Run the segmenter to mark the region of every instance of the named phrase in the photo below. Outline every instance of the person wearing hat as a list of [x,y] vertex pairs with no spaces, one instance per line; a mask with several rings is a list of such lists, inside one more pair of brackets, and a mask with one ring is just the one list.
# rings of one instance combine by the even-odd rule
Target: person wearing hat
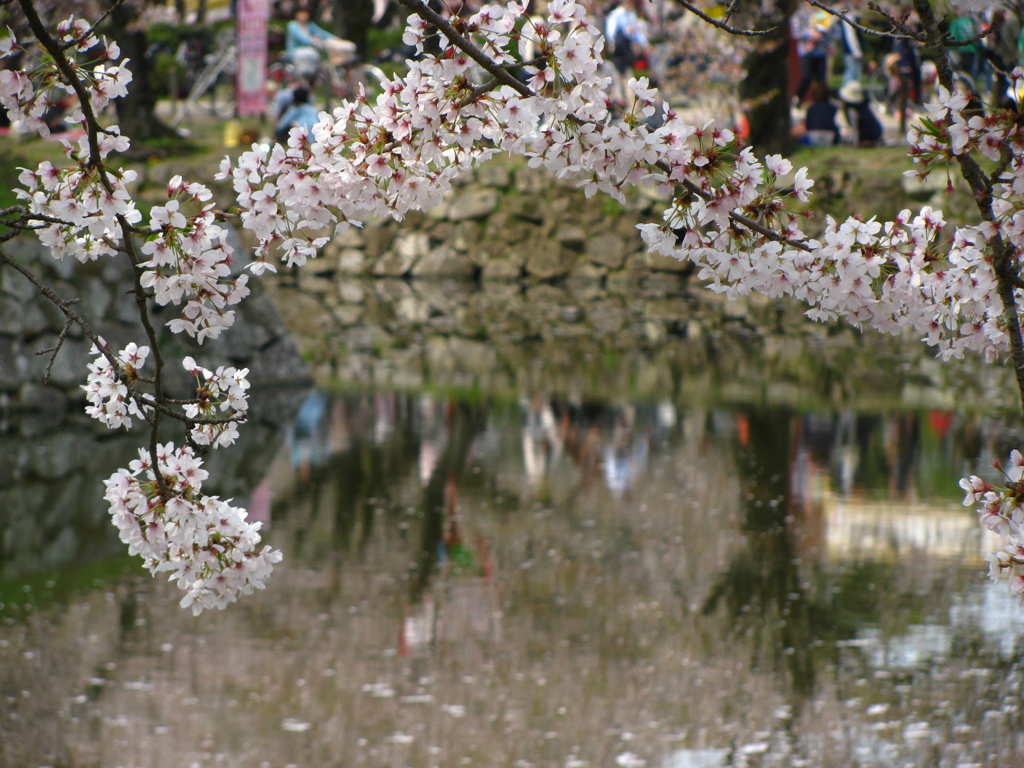
[[[840,40],[844,66],[843,77],[843,85],[861,79],[863,68],[863,49],[862,34],[855,24],[850,22],[846,16],[842,16],[841,20],[839,40]],[[847,8],[846,13],[851,13]]]
[[846,121],[855,132],[855,138],[854,143],[859,146],[877,146],[882,143],[883,127],[879,120],[872,110],[866,94],[859,80],[854,80],[843,85],[839,92],[839,98],[843,102]]

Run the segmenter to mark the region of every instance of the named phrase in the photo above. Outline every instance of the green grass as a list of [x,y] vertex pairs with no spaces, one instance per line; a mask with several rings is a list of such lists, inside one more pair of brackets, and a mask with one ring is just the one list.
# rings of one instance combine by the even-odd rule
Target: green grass
[[845,146],[813,148],[801,146],[792,155],[791,159],[795,167],[807,166],[812,177],[820,176],[826,173],[838,171],[848,171],[866,175],[899,176],[904,170],[909,170],[914,167],[907,155],[907,147],[903,145],[870,148]]
[[[126,168],[143,166],[140,177],[145,175],[145,166],[161,163],[182,162],[183,170],[197,168],[208,169],[207,176],[193,180],[209,184],[224,155],[230,153],[236,156],[249,147],[244,145],[232,150],[225,149],[223,142],[226,121],[198,114],[187,116],[179,125],[187,135],[143,141],[133,141],[130,151],[119,159]],[[0,210],[20,203],[13,190],[21,187],[18,178],[23,168],[36,169],[41,162],[48,160],[60,167],[67,165],[60,142],[54,137],[43,139],[33,135],[0,135],[0,158],[5,159],[0,165]],[[254,137],[267,132],[257,119],[242,120],[243,130]],[[119,158],[113,157],[112,164],[118,164]]]

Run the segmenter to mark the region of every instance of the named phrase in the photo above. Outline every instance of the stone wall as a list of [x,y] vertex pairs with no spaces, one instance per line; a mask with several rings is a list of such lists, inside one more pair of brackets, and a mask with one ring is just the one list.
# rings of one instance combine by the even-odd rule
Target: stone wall
[[[71,328],[49,371],[49,386],[43,385],[52,355],[44,353],[56,344],[65,320],[61,312],[14,269],[0,269],[0,412],[11,409],[62,411],[69,403],[84,400],[80,388],[85,382],[91,344],[77,325]],[[253,293],[237,310],[235,325],[217,340],[198,345],[161,327],[171,313],[155,317],[169,360],[178,354],[191,354],[201,363],[228,364],[250,368],[250,380],[256,385],[288,385],[309,383],[309,373],[267,293],[253,280]],[[85,265],[51,259],[36,239],[24,237],[5,244],[5,251],[30,267],[64,299],[80,299],[76,309],[111,346],[118,350],[128,342],[146,343],[138,318],[124,260],[105,259]],[[170,385],[181,391],[187,383],[185,373],[170,368]],[[234,269],[241,269],[244,260],[239,260]],[[233,236],[239,249],[245,247]]]
[[484,165],[459,180],[440,205],[428,211],[411,213],[402,223],[387,220],[371,221],[363,229],[351,229],[335,237],[324,249],[321,258],[304,268],[304,276],[330,279],[336,275],[502,279],[530,278],[540,280],[582,279],[596,282],[625,273],[685,272],[689,267],[671,259],[647,254],[635,225],[658,220],[665,203],[634,191],[623,205],[603,195],[588,199],[583,192],[543,172],[498,159]]

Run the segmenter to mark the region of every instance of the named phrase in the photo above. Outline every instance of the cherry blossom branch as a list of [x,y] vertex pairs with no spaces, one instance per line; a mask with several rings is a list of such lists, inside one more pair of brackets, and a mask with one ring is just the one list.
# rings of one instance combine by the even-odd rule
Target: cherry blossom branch
[[[107,193],[113,192],[100,151],[98,135],[103,131],[93,111],[90,97],[79,77],[74,73],[65,52],[90,37],[95,28],[95,24],[64,46],[60,46],[42,24],[31,2],[21,2],[22,7],[31,28],[38,42],[50,53],[55,65],[69,85],[73,87],[78,97],[90,145],[90,163],[96,167],[99,180]],[[123,233],[122,240],[123,246],[132,265],[131,271],[135,287],[136,308],[151,350],[156,370],[154,376],[154,403],[161,404],[163,397],[163,361],[159,341],[149,315],[148,299],[141,282],[140,260],[131,236],[132,228],[122,214],[117,219]],[[151,408],[147,414],[150,430],[150,450],[154,467],[157,486],[164,497],[168,498],[171,493],[165,482],[157,460],[157,437],[162,407]]]
[[[908,39],[912,39],[919,42],[923,39],[921,35],[910,28],[907,24],[912,14],[908,11],[901,16],[897,17],[883,9],[878,3],[869,0],[867,7],[887,20],[893,29],[899,30],[899,34],[903,35]],[[809,3],[813,0],[807,0]]]
[[18,0],[37,42],[48,52],[67,85],[73,89],[78,99],[79,107],[83,114],[90,145],[90,158],[97,163],[100,157],[99,145],[97,136],[98,122],[92,108],[90,96],[84,85],[72,68],[62,48],[50,34],[40,19],[32,2],[25,0]]
[[102,25],[113,13],[117,8],[125,3],[125,0],[112,0],[107,8],[102,11],[96,19],[83,34],[79,35],[77,39],[70,40],[63,46],[63,50],[67,51],[76,46],[81,44],[89,38],[95,36]]
[[466,53],[478,64],[493,76],[495,80],[504,85],[510,86],[524,96],[531,95],[530,89],[523,83],[510,74],[506,69],[497,64],[471,41],[460,33],[443,17],[430,8],[423,0],[399,0],[400,4],[412,10],[443,33],[451,43]]
[[[993,268],[998,280],[998,295],[1003,308],[1005,331],[1009,340],[1012,365],[1016,378],[1022,413],[1024,413],[1024,338],[1017,306],[1016,285],[1020,279],[1019,271],[1011,257],[1011,250],[1001,234],[997,231],[987,242],[991,251]],[[952,70],[947,53],[948,37],[941,32],[929,0],[913,0],[914,7],[923,26],[925,41],[933,53],[940,83],[949,91],[954,91]],[[983,171],[973,156],[968,153],[959,153],[956,158],[962,175],[972,190],[975,202],[983,220],[994,224],[996,217],[992,205],[992,181]]]
[[[157,399],[153,396],[140,392],[135,388],[133,380],[125,374],[118,359],[86,319],[72,309],[82,301],[78,298],[64,299],[31,270],[0,249],[0,264],[7,266],[18,272],[33,285],[37,292],[47,299],[64,314],[67,322],[78,326],[101,354],[117,372],[119,380],[128,388],[132,396],[139,404],[173,418],[190,427],[206,425],[217,425],[238,422],[242,417],[237,416],[221,418],[194,418],[168,407],[168,404],[190,404],[198,401],[192,400],[172,401],[166,398]],[[55,351],[51,348],[40,352],[45,353]]]
[[[454,46],[463,51],[482,67],[493,75],[496,81],[512,87],[524,96],[533,96],[537,95],[530,87],[510,75],[507,70],[496,63],[467,38],[454,29],[446,20],[427,6],[420,0],[400,0],[401,4],[417,12],[427,21],[442,31]],[[799,241],[791,241],[782,235],[737,212],[732,212],[729,217],[736,223],[767,238],[788,244],[805,251],[808,247]],[[688,179],[681,183],[690,192],[706,199],[711,197]],[[485,91],[477,89],[472,92],[472,98]],[[667,173],[671,170],[662,163],[659,167]]]

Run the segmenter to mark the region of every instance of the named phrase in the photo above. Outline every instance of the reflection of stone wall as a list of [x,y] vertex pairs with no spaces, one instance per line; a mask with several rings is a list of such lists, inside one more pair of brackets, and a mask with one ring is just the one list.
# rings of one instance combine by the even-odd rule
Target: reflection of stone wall
[[[108,517],[102,481],[137,456],[143,441],[142,433],[108,432],[83,417],[47,418],[24,414],[0,425],[0,581],[27,573],[54,571],[74,563],[81,566],[104,557],[125,556],[126,551]],[[212,452],[205,460],[211,476],[203,491],[233,499],[245,506],[273,456],[273,449],[282,443],[284,426],[289,423],[301,399],[302,391],[284,389],[273,392],[255,392],[252,405],[260,415],[241,429],[238,443],[230,449]]]
[[[90,344],[79,327],[72,327],[50,373],[50,388],[42,385],[50,356],[39,353],[55,345],[64,322],[63,315],[13,269],[0,269],[0,409],[8,406],[61,411],[70,401],[82,400],[79,388],[85,382]],[[126,261],[106,259],[86,265],[49,258],[35,239],[23,238],[5,245],[5,250],[37,272],[63,299],[80,299],[76,309],[113,348],[120,349],[129,341],[146,344],[135,310]],[[177,352],[193,354],[200,363],[249,366],[254,384],[291,384],[308,381],[308,373],[271,303],[253,280],[254,293],[237,308],[235,326],[215,341],[200,346],[160,329],[170,361]],[[170,318],[168,312],[154,320],[159,327]],[[186,377],[182,371],[177,384],[184,385]],[[239,258],[235,269],[241,268],[244,258]],[[236,251],[244,254],[240,242]]]
[[969,406],[973,396],[987,410],[1015,390],[1000,368],[972,366],[969,376],[956,362],[941,363],[919,342],[809,322],[799,305],[753,296],[733,301],[698,287],[686,287],[677,275],[662,273],[604,282],[571,280],[561,282],[373,279],[338,275],[329,280],[300,278],[299,288],[275,286],[276,303],[319,379],[412,388],[425,384],[474,388],[499,394],[580,393],[601,397],[704,397],[715,388],[727,399],[799,403],[883,405],[898,400],[927,407]]

